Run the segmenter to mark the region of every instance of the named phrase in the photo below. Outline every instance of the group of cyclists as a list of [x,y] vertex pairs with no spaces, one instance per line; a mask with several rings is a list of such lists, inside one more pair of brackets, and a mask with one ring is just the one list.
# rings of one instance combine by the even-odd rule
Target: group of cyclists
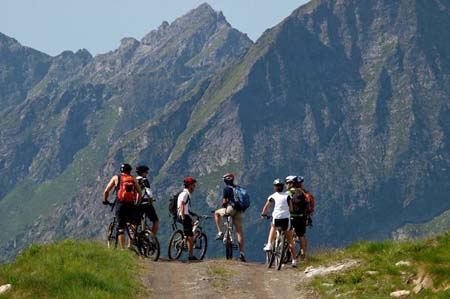
[[[302,186],[304,178],[300,176],[288,176],[285,180],[277,179],[273,182],[275,192],[269,196],[261,213],[261,217],[267,217],[267,212],[271,204],[275,204],[272,214],[272,223],[267,243],[263,250],[270,251],[277,227],[281,227],[288,239],[292,258],[292,266],[297,267],[297,257],[305,261],[307,244],[306,235],[306,226],[312,224],[311,215],[314,210],[314,198]],[[112,177],[105,189],[103,195],[103,204],[112,204],[109,200],[109,195],[112,190],[116,192],[115,211],[118,224],[118,240],[121,248],[125,248],[125,234],[127,223],[131,225],[138,225],[144,214],[152,223],[151,232],[156,236],[159,226],[159,219],[155,210],[153,194],[147,177],[149,173],[149,166],[141,165],[135,168],[137,176],[131,176],[132,168],[130,164],[122,164],[120,168],[120,174]],[[224,236],[222,229],[221,219],[226,215],[231,216],[237,237],[241,261],[245,262],[243,226],[244,211],[235,208],[235,188],[239,187],[235,183],[235,176],[231,173],[227,173],[223,176],[224,186],[222,196],[222,206],[213,213],[218,233],[215,240],[221,240]],[[196,215],[190,208],[191,195],[195,190],[197,181],[192,177],[187,177],[183,179],[184,189],[177,195],[177,221],[183,225],[189,255],[188,260],[198,260],[193,254],[193,220],[190,215]],[[300,241],[300,250],[296,254],[294,243],[292,229]]]

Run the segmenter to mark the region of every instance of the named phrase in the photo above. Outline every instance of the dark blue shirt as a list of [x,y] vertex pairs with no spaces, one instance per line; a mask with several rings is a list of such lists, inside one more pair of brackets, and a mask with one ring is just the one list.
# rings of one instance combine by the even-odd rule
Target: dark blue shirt
[[234,191],[232,187],[228,185],[224,187],[223,192],[223,198],[228,200],[228,204],[233,201],[234,201]]

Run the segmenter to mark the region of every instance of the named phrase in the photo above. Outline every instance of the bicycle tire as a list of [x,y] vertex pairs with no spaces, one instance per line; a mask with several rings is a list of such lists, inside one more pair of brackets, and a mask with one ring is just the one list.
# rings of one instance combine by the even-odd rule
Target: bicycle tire
[[290,250],[288,250],[289,246],[289,244],[287,239],[285,236],[284,241],[284,245],[285,251],[283,259],[283,263],[286,264],[292,261],[291,256]]
[[[109,225],[107,231],[107,247],[110,248],[114,245],[114,248],[117,248],[118,242],[118,238],[116,222],[114,221],[112,221]],[[112,244],[113,243],[115,244]]]
[[271,268],[274,262],[275,256],[273,248],[272,250],[266,252],[266,266],[267,268]]
[[200,236],[195,237],[194,240],[193,255],[198,258],[197,259],[201,260],[205,257],[207,249],[207,237],[205,233],[201,233]]
[[277,262],[276,267],[277,265],[277,270],[280,270],[283,263],[285,251],[285,243],[284,241],[285,237],[283,233],[280,237],[279,243],[278,243],[277,247],[278,254],[277,258]]
[[159,259],[160,253],[160,245],[159,241],[156,236],[154,236],[152,232],[149,230],[143,230],[139,235],[139,250],[142,256],[154,260],[152,261],[156,261]]
[[175,230],[172,234],[169,240],[168,249],[168,256],[170,260],[178,259],[181,255],[184,249],[184,234],[182,230]]

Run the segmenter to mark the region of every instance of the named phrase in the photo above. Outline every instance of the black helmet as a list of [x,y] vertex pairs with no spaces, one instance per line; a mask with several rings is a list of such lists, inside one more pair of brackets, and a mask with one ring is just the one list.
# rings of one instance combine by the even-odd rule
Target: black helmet
[[148,171],[149,171],[149,167],[145,165],[140,165],[138,166],[137,166],[135,170],[138,175],[140,175]]
[[120,168],[120,172],[123,173],[127,173],[127,174],[131,173],[132,170],[132,166],[129,164],[125,163],[121,165]]
[[273,181],[273,185],[284,185],[284,181],[281,179],[278,178]]

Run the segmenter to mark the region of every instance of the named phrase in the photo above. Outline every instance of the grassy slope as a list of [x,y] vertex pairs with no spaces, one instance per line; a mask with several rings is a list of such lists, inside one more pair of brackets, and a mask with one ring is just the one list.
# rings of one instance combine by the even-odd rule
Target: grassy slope
[[31,245],[29,249],[14,262],[0,267],[0,284],[9,283],[13,286],[12,291],[0,296],[0,298],[119,298],[144,298],[144,291],[138,280],[140,269],[139,260],[132,252],[128,251],[111,250],[100,244],[93,242],[78,242],[67,240],[50,246]]
[[[361,261],[359,266],[343,273],[333,274],[323,277],[317,277],[312,281],[312,285],[319,290],[327,298],[336,298],[340,293],[342,298],[391,298],[389,293],[399,290],[410,290],[412,294],[406,298],[450,298],[450,289],[443,290],[450,286],[450,231],[445,234],[435,238],[418,241],[396,242],[390,240],[381,242],[370,242],[366,241],[357,243],[346,249],[324,253],[312,256],[309,264],[317,265],[330,264],[339,260],[354,259]],[[413,281],[417,276],[419,272],[426,272],[433,281],[433,287],[437,290],[426,289],[417,294],[412,292],[414,286]],[[410,261],[412,266],[394,266],[398,261]],[[366,273],[367,271],[377,271],[373,274]]]

